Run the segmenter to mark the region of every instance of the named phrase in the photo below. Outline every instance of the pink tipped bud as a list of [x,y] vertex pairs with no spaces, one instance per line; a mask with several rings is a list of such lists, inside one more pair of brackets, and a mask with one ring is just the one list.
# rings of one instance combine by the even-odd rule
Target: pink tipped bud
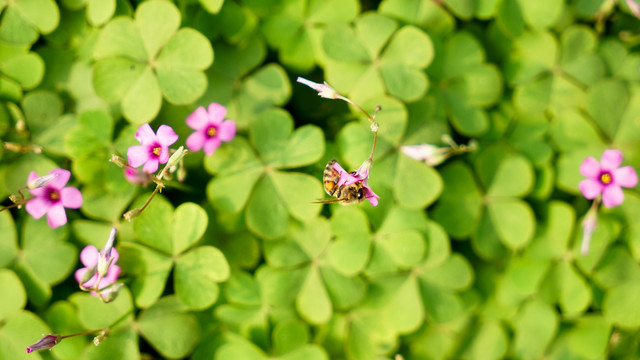
[[53,172],[46,175],[37,178],[27,183],[27,187],[30,191],[31,190],[43,187],[47,185],[54,179],[58,176],[58,172]]
[[106,243],[104,248],[100,252],[98,258],[97,271],[100,277],[106,277],[109,269],[114,259],[112,255],[112,251],[113,245],[117,231],[117,230],[114,226],[111,230],[110,235]]
[[127,168],[127,165],[125,160],[121,157],[115,154],[112,154],[111,159],[110,157],[109,162],[111,162],[122,168]]
[[61,339],[61,335],[54,335],[51,334],[47,335],[43,335],[43,337],[34,344],[26,348],[26,352],[29,353],[40,350],[46,349],[50,349],[58,343]]
[[581,255],[587,255],[589,251],[591,238],[594,231],[597,225],[597,207],[592,207],[586,215],[582,223],[583,232],[582,236],[581,249]]
[[428,144],[422,144],[420,145],[406,145],[401,147],[401,151],[406,155],[416,160],[425,162],[428,165],[432,166],[436,166],[440,164],[450,156],[451,149],[446,147],[438,147],[434,145]]
[[324,98],[331,99],[336,99],[340,97],[336,90],[334,89],[325,82],[322,84],[313,82],[309,80],[305,79],[299,76],[296,81],[300,83],[310,87],[318,92],[318,95]]

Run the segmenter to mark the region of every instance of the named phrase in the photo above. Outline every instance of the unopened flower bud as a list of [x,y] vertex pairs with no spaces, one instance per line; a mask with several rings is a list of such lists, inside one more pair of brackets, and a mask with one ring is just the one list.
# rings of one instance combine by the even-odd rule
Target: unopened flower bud
[[126,220],[130,221],[135,218],[138,217],[141,212],[141,210],[139,209],[133,209],[124,214],[123,216]]
[[116,283],[101,291],[100,292],[100,299],[105,303],[109,303],[115,300],[119,294],[120,290],[123,288],[124,284],[122,283]]
[[87,268],[87,270],[83,275],[80,281],[80,286],[83,287],[82,284],[86,283],[93,278],[97,271],[97,266],[92,266],[94,267]]
[[583,220],[582,225],[583,230],[581,246],[581,255],[587,255],[589,251],[591,238],[594,231],[597,225],[597,207],[592,207],[588,212]]
[[98,346],[101,342],[107,338],[108,334],[108,329],[103,329],[95,338],[94,336],[93,342],[95,346]]
[[184,150],[184,146],[181,146],[172,154],[167,163],[167,166],[171,168],[176,167],[189,150]]
[[125,160],[121,157],[115,154],[112,154],[111,159],[110,157],[109,162],[111,162],[120,167],[121,168],[126,168],[127,166],[127,164]]
[[106,277],[110,266],[114,259],[112,255],[112,251],[113,245],[117,231],[117,230],[114,226],[111,230],[110,235],[104,247],[100,252],[98,258],[97,271],[100,277]]
[[40,350],[45,349],[50,349],[57,344],[58,344],[62,336],[53,334],[46,335],[42,334],[43,337],[34,344],[26,348],[26,352],[29,353]]
[[420,145],[406,145],[401,147],[401,151],[406,155],[416,160],[425,162],[428,165],[432,166],[436,166],[440,164],[450,156],[451,148],[444,148],[438,147],[434,145],[428,144],[422,144]]
[[310,87],[318,92],[318,95],[324,98],[331,99],[336,99],[340,97],[336,90],[334,89],[325,82],[322,84],[313,82],[309,80],[305,79],[299,76],[296,81]]
[[53,172],[46,175],[37,178],[27,183],[27,187],[30,191],[31,190],[43,187],[47,185],[54,179],[58,176],[58,172]]
[[16,204],[20,202],[23,202],[23,200],[19,197],[15,195],[10,195],[9,198],[14,204]]

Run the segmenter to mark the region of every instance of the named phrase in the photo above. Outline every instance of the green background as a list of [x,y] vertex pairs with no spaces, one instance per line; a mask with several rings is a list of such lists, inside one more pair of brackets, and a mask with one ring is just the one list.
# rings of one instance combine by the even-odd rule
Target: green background
[[[605,148],[621,149],[625,164],[640,169],[640,25],[623,0],[235,0],[0,0],[0,140],[22,146],[23,151],[0,149],[0,198],[5,199],[25,184],[30,170],[43,175],[56,166],[72,170],[70,185],[80,188],[85,202],[80,210],[67,210],[69,224],[54,230],[17,208],[0,214],[0,359],[137,359],[148,358],[321,360],[326,359],[382,360],[400,354],[406,359],[637,359],[640,355],[640,195],[636,189],[625,190],[625,202],[615,209],[601,209],[588,256],[580,255],[581,220],[591,204],[578,193],[579,166],[587,155],[599,158]],[[171,125],[180,136],[175,148],[191,133],[184,120],[199,105],[222,103],[239,129],[234,140],[224,144],[211,156],[191,152],[185,159],[188,174],[184,183],[173,182],[131,223],[120,220],[124,212],[142,205],[153,189],[128,184],[121,169],[106,160],[113,154],[125,155],[140,124]],[[312,203],[324,195],[321,178],[325,164],[334,157],[350,172],[367,159],[373,139],[366,118],[344,102],[319,98],[313,90],[294,81],[299,76],[328,83],[370,112],[379,104],[379,136],[369,184],[381,198],[377,208],[366,202],[348,207]],[[79,290],[73,276],[81,249],[88,244],[103,247],[113,223],[121,221],[116,246],[125,286],[116,300],[108,305]],[[403,155],[400,146],[427,143],[440,145],[444,133],[463,143],[476,139],[479,150],[452,158],[434,168]],[[68,334],[106,327],[123,317],[99,347],[87,336],[68,338],[49,351],[24,353],[44,333]]]

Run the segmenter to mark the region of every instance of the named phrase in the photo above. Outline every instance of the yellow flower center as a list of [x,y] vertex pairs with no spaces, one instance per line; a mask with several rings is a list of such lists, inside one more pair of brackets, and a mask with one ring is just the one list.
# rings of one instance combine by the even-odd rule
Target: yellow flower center
[[611,183],[612,179],[611,175],[608,173],[604,173],[600,175],[600,180],[603,184],[607,184]]
[[155,156],[160,156],[161,151],[161,147],[159,146],[155,146],[157,147],[154,147],[152,151]]
[[56,201],[60,199],[60,195],[58,191],[51,191],[50,195],[49,196],[51,201]]
[[208,128],[206,133],[208,137],[214,137],[216,135],[217,131],[215,127],[212,126]]

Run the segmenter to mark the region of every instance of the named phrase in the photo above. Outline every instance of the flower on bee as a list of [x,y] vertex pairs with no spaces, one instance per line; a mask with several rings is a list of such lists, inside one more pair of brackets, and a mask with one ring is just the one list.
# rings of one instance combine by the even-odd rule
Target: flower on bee
[[620,167],[622,160],[622,153],[617,150],[605,150],[599,163],[594,157],[587,157],[580,166],[580,173],[587,178],[579,183],[579,188],[584,197],[591,200],[602,194],[602,202],[604,206],[610,208],[620,205],[624,200],[624,195],[621,187],[631,188],[636,186],[638,181],[637,175],[634,169],[630,166]]
[[67,223],[67,218],[65,208],[78,209],[82,204],[82,196],[79,190],[74,187],[65,187],[70,177],[70,171],[58,168],[53,170],[47,175],[40,177],[33,170],[28,177],[27,186],[34,198],[27,201],[25,208],[28,213],[36,219],[40,218],[47,213],[47,222],[51,228],[56,228]]
[[236,131],[236,123],[232,120],[223,120],[227,112],[225,107],[216,103],[211,103],[206,111],[203,106],[198,107],[194,112],[187,117],[186,122],[189,127],[195,130],[186,140],[186,145],[189,150],[195,152],[203,148],[205,155],[212,155],[222,142],[226,142],[230,141],[234,138]]
[[129,164],[135,168],[144,164],[143,171],[150,173],[154,173],[158,168],[159,164],[163,164],[167,162],[169,158],[169,151],[168,147],[177,141],[178,136],[170,126],[162,125],[158,128],[157,134],[155,134],[149,124],[142,124],[134,136],[142,144],[131,146],[127,151],[127,156]]

